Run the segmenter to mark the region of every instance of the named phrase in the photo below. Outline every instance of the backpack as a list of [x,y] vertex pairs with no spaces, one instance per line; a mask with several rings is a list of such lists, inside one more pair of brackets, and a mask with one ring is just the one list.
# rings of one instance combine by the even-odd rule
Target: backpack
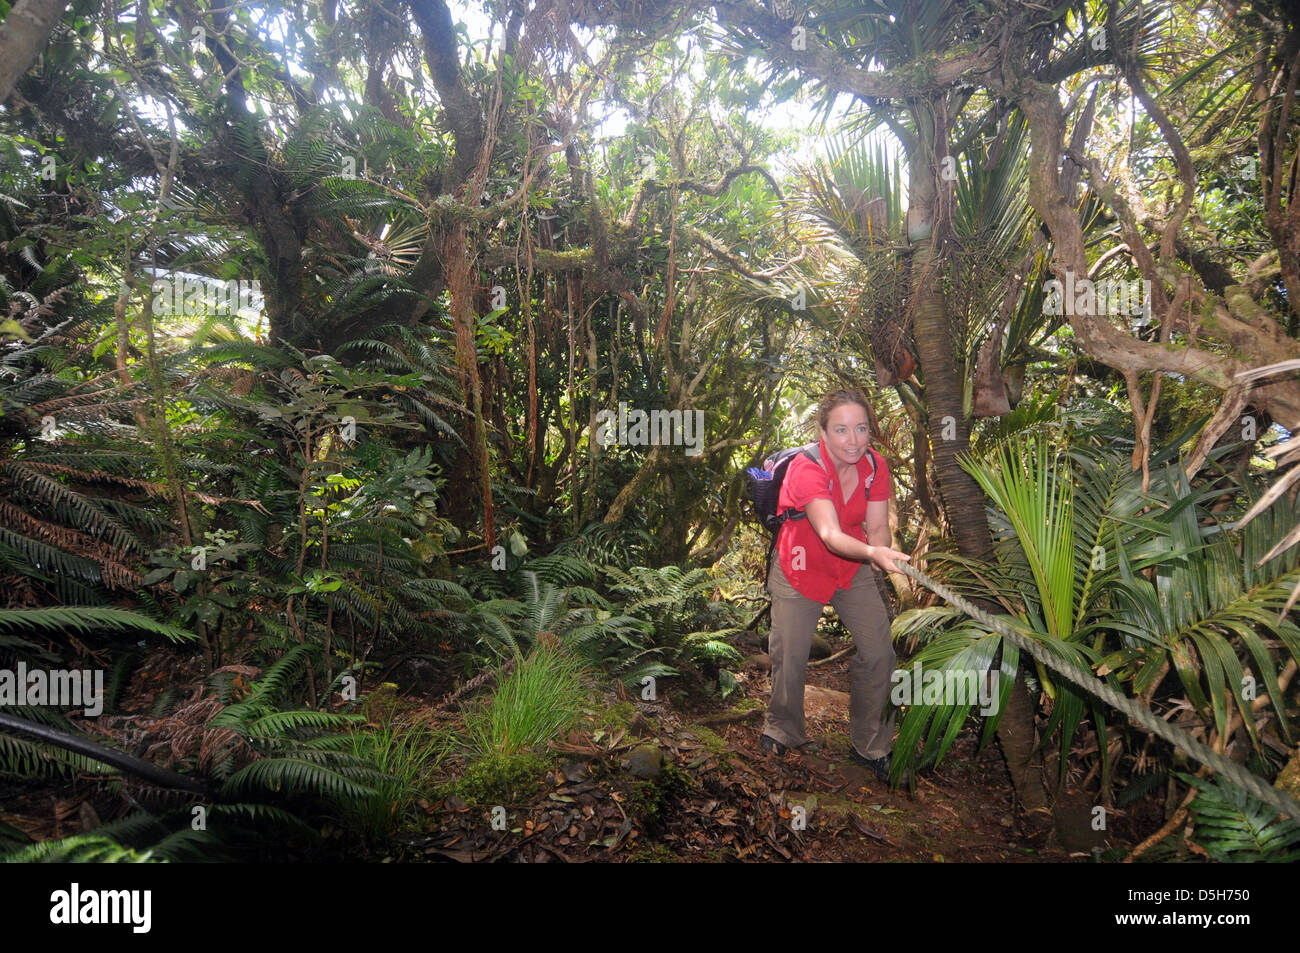
[[[792,507],[783,512],[778,512],[780,491],[788,468],[797,455],[802,454],[822,468],[819,443],[812,443],[800,447],[788,448],[779,451],[766,459],[763,468],[751,467],[746,470],[747,489],[759,520],[772,535],[767,556],[767,572],[770,572],[771,558],[781,527],[787,519],[806,519],[805,512]],[[872,472],[863,482],[863,492],[868,494],[879,468],[879,457],[876,451],[869,447],[868,451],[872,466]]]

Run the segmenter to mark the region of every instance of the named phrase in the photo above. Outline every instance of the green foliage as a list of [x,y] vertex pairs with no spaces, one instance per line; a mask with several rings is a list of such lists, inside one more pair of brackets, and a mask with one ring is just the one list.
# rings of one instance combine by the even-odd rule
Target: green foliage
[[635,565],[644,565],[646,553],[653,541],[649,533],[634,526],[597,522],[585,526],[579,535],[559,541],[552,552],[556,555],[572,556],[594,566],[613,566],[626,570]]
[[110,837],[97,833],[76,836],[34,844],[0,858],[7,863],[153,863],[164,861],[151,850],[139,851],[121,845]]
[[448,755],[452,740],[445,734],[425,725],[388,718],[378,725],[354,729],[351,735],[351,753],[360,760],[373,766],[387,777],[374,783],[375,794],[364,801],[364,809],[356,815],[356,820],[370,838],[386,837],[401,827],[410,814],[421,791],[432,786],[431,777]]
[[601,667],[628,680],[639,679],[653,663],[637,663],[655,650],[645,645],[648,624],[629,615],[615,615],[612,604],[593,590],[585,587],[558,588],[549,582],[542,582],[537,572],[530,569],[518,573],[523,599],[496,598],[474,604],[464,616],[464,623],[477,633],[480,644],[499,658],[518,657],[533,648],[542,633],[551,633],[588,664]]
[[[468,594],[437,573],[445,541],[460,535],[438,512],[437,498],[442,488],[437,443],[403,449],[397,437],[426,425],[445,431],[447,423],[429,409],[444,404],[425,339],[408,330],[392,343],[371,339],[355,342],[361,363],[348,367],[327,356],[314,357],[254,347],[223,344],[192,350],[184,359],[201,373],[189,398],[222,424],[189,449],[223,480],[231,500],[218,518],[225,525],[208,532],[207,566],[195,572],[189,551],[155,551],[147,581],[179,596],[176,611],[221,632],[221,646],[232,650],[250,628],[260,633],[260,646],[276,652],[304,639],[333,653],[348,649],[342,664],[355,670],[366,664],[368,654],[409,640],[413,632],[435,637],[434,617],[450,617]],[[236,389],[219,370],[229,362],[252,363]],[[271,603],[279,612],[250,612],[250,603]],[[232,440],[246,452],[228,453]]]
[[[1264,522],[1233,531],[1207,508],[1226,491],[1220,482],[1191,488],[1181,467],[1169,459],[1176,446],[1154,457],[1149,490],[1142,491],[1142,474],[1131,469],[1127,454],[1082,448],[1052,454],[1039,438],[1017,438],[992,450],[991,459],[967,464],[990,496],[990,517],[997,541],[995,562],[979,566],[953,556],[937,561],[952,571],[951,583],[969,595],[1000,603],[1007,613],[1002,619],[1052,651],[1139,695],[1155,692],[1169,663],[1189,704],[1222,735],[1233,710],[1247,705],[1246,687],[1255,683],[1273,702],[1278,734],[1286,741],[1293,730],[1276,680],[1289,659],[1300,658],[1300,629],[1281,611],[1300,571],[1294,551],[1258,564],[1300,516],[1285,500]],[[913,660],[925,669],[989,671],[999,649],[1002,654],[998,712],[983,722],[986,742],[1000,717],[1020,658],[1013,648],[952,609],[937,607],[903,612],[894,623],[894,638],[915,637],[922,643]],[[896,762],[932,763],[949,749],[972,706],[912,704],[901,718]],[[1034,680],[1052,698],[1048,733],[1058,733],[1063,772],[1072,741],[1087,711],[1099,732],[1106,724],[1105,710],[1097,700],[1037,665]],[[1254,745],[1262,746],[1250,715],[1244,719]],[[1103,781],[1112,771],[1104,751],[1100,753]],[[1245,504],[1258,492],[1247,485]]]
[[[301,645],[267,668],[250,686],[246,697],[225,707],[206,725],[206,736],[214,748],[207,762],[223,803],[204,806],[206,823],[196,827],[189,807],[159,813],[136,812],[86,835],[21,849],[16,858],[96,861],[130,859],[199,860],[256,856],[269,829],[284,843],[319,844],[315,825],[333,816],[361,823],[369,834],[386,835],[410,807],[416,781],[437,765],[446,752],[446,740],[429,732],[400,730],[391,722],[374,734],[360,729],[361,716],[276,706],[303,672],[310,651]],[[12,753],[11,737],[0,733],[0,757]],[[68,764],[85,769],[87,759],[64,755]]]
[[1023,438],[1035,433],[1047,434],[1069,416],[1058,406],[1059,392],[1049,392],[1040,394],[1027,394],[1010,413],[989,419],[973,438],[971,444],[972,458],[983,460],[992,458],[997,447],[1006,445],[1017,438]]
[[243,700],[227,706],[210,721],[210,728],[228,728],[243,737],[259,756],[239,766],[234,763],[233,750],[213,761],[212,774],[222,782],[221,795],[234,801],[253,797],[299,796],[352,807],[375,796],[374,784],[387,779],[379,769],[348,751],[350,740],[344,729],[361,721],[361,716],[294,708],[280,709],[275,704],[307,662],[309,649],[299,645],[268,667]]
[[1043,625],[1054,639],[1061,640],[1069,637],[1073,622],[1074,540],[1072,486],[1069,475],[1058,466],[1046,441],[1013,441],[1005,444],[1001,452],[983,465],[971,465],[966,467],[992,501],[1007,517],[1021,547],[1041,599]]
[[[132,566],[164,523],[148,506],[163,490],[153,482],[149,455],[142,458],[134,425],[125,423],[138,400],[139,391],[98,377],[80,381],[81,372],[67,356],[43,347],[27,347],[0,354],[0,520],[0,573],[21,576],[21,585],[10,590],[9,600],[22,593],[28,606],[42,601],[102,606],[123,589],[134,590],[140,581]],[[45,359],[59,364],[58,374],[41,366]]]
[[111,608],[84,606],[62,606],[37,609],[0,609],[0,632],[21,632],[25,631],[94,633],[105,629],[115,631],[138,631],[162,635],[174,642],[188,642],[196,638],[192,632],[174,626],[161,623],[135,612]]
[[[1029,207],[1026,116],[977,69],[937,84],[939,65],[1001,49],[1014,71],[1056,83],[1077,130],[1098,110],[1091,147],[1137,185],[1170,179],[1169,151],[1147,114],[1117,122],[1132,97],[1089,94],[1140,16],[1130,49],[1188,143],[1199,179],[1195,207],[1178,236],[1182,261],[1252,290],[1296,334],[1264,211],[1293,197],[1262,195],[1260,162],[1276,100],[1257,91],[1289,88],[1271,6],[1226,19],[1125,6],[1114,23],[1095,1],[1051,8],[937,2],[827,6],[811,26],[834,74],[816,94],[830,118],[845,77],[869,65],[917,90],[838,112],[823,162],[785,176],[771,157],[794,136],[765,130],[759,111],[790,100],[807,81],[748,30],[698,28],[620,49],[608,76],[590,73],[542,16],[494,25],[514,46],[506,57],[456,24],[449,63],[473,98],[494,89],[490,154],[468,190],[473,147],[420,66],[431,41],[379,9],[320,17],[314,4],[235,5],[221,15],[222,42],[188,42],[193,5],[141,4],[131,17],[82,1],[0,116],[0,653],[55,660],[57,652],[108,659],[118,688],[130,682],[124,651],[140,634],[170,638],[181,662],[201,645],[207,670],[248,663],[267,669],[257,688],[217,717],[235,740],[212,763],[233,797],[285,796],[385,823],[380,800],[406,798],[423,751],[319,709],[345,682],[411,656],[434,661],[438,680],[508,658],[531,660],[549,633],[575,658],[635,685],[646,676],[704,676],[727,692],[740,624],[733,587],[710,571],[733,545],[743,457],[798,429],[810,396],[829,382],[871,383],[882,316],[905,344],[916,279],[941,285],[964,412],[972,414],[975,356],[1002,335],[995,364],[1038,374],[1013,413],[977,424],[975,446],[999,539],[992,566],[947,560],[955,582],[996,602],[1034,638],[1137,692],[1175,692],[1221,733],[1249,674],[1269,693],[1279,736],[1293,732],[1276,674],[1300,643],[1283,603],[1297,572],[1293,555],[1254,565],[1296,513],[1285,507],[1262,527],[1230,528],[1205,489],[1160,466],[1144,490],[1117,452],[1131,431],[1113,373],[1088,361],[1062,316],[1044,314],[1042,285],[1056,251]],[[881,438],[896,467],[902,537],[928,537],[935,491],[922,447],[938,382],[883,392]],[[594,415],[618,402],[705,412],[705,454],[594,446]],[[899,619],[934,666],[1002,668],[1004,697],[1021,660],[995,638],[937,609]],[[263,285],[260,314],[163,313],[145,304],[159,279],[203,283],[254,278]],[[1028,680],[1047,694],[1063,764],[1085,714],[1104,729],[1104,711],[1035,665]],[[0,737],[0,768],[32,779],[97,769],[37,743]],[[1202,385],[1168,378],[1153,433],[1158,440],[1215,408]],[[1116,218],[1091,191],[1077,201],[1071,163],[1060,170],[1091,258],[1117,240]],[[941,756],[967,712],[914,707],[902,724],[905,744]],[[620,134],[592,142],[586,105],[612,97],[637,104]],[[908,224],[941,238],[937,272],[914,277]],[[504,569],[481,560],[491,524],[509,551]],[[152,698],[160,717],[187,691],[177,683]],[[914,221],[923,208],[930,184],[938,187],[935,221]],[[1056,355],[1069,355],[1069,386],[1056,389]],[[1290,169],[1293,145],[1282,141],[1272,164]],[[174,856],[202,842],[177,829]],[[1110,54],[1093,43],[1100,22],[1111,31]],[[1097,278],[1129,266],[1112,256]],[[1175,56],[1181,79],[1159,81]]]
[[505,674],[498,670],[496,689],[487,703],[469,710],[465,717],[465,738],[471,749],[481,755],[496,754],[509,755],[538,747],[563,734],[576,719],[585,697],[580,661],[569,652],[540,645],[526,657],[519,657],[513,671]]
[[658,667],[644,666],[633,673],[637,682],[646,675],[658,676],[676,674],[688,669],[700,669],[715,676],[722,666],[741,657],[727,640],[740,634],[743,628],[735,624],[732,607],[710,599],[717,583],[709,570],[699,568],[691,569],[669,565],[656,568],[635,567],[626,572],[610,567],[605,570],[613,583],[612,591],[624,601],[627,615],[644,619],[654,630],[650,644],[658,660]]
[[1300,822],[1293,818],[1284,819],[1272,808],[1235,786],[1225,783],[1213,785],[1195,777],[1179,774],[1182,780],[1199,790],[1190,807],[1194,827],[1192,839],[1207,851],[1214,860],[1221,862],[1261,862],[1292,863],[1300,861]]
[[[0,731],[0,776],[15,779],[39,779],[49,781],[80,776],[111,776],[111,770],[93,759],[35,738]],[[28,705],[16,712],[24,719],[74,734],[78,729],[61,713],[53,709]]]
[[159,814],[135,812],[120,820],[103,825],[88,833],[29,845],[0,857],[4,862],[69,862],[92,863],[132,862],[189,862],[249,859],[256,856],[268,833],[273,832],[282,847],[310,842],[316,835],[294,813],[264,804],[237,803],[205,806],[204,827],[195,827],[193,811],[184,808]]

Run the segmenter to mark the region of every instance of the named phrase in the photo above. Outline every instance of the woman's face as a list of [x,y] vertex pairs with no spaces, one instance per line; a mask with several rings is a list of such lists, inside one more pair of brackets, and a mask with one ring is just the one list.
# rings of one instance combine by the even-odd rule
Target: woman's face
[[854,401],[836,407],[829,412],[826,427],[822,429],[822,435],[829,453],[840,466],[855,465],[867,450],[870,434],[866,410]]

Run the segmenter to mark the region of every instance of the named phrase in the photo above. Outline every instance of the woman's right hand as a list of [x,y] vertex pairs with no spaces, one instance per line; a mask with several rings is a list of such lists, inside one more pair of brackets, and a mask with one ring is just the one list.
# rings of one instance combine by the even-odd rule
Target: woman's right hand
[[868,556],[869,561],[884,571],[889,572],[896,572],[901,571],[895,566],[895,561],[906,562],[910,561],[910,555],[886,546],[870,546]]

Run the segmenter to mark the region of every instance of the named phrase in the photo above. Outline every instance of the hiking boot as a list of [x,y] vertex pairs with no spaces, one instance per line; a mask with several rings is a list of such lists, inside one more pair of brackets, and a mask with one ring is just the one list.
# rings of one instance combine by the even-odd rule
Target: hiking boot
[[773,753],[779,756],[783,756],[787,749],[787,747],[768,735],[765,734],[760,737],[759,744],[760,752],[765,755]]
[[[874,773],[878,780],[888,783],[891,766],[891,756],[888,754],[882,757],[874,759],[868,759],[860,754],[850,745],[849,757],[854,763],[866,768]],[[903,776],[900,780],[900,785],[908,785],[911,781],[911,772],[905,771]]]

